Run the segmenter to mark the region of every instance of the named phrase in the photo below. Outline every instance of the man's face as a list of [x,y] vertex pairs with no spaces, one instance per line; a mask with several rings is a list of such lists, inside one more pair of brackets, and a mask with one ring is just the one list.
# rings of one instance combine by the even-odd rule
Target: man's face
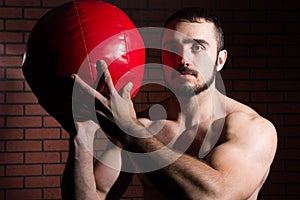
[[217,47],[216,31],[213,23],[200,20],[196,23],[192,23],[180,21],[175,23],[171,23],[166,27],[175,31],[165,30],[162,41],[162,49],[164,49],[162,53],[162,63],[169,67],[164,67],[164,72],[166,83],[173,89],[181,94],[185,95],[188,91],[197,94],[208,88],[214,80],[216,71]]

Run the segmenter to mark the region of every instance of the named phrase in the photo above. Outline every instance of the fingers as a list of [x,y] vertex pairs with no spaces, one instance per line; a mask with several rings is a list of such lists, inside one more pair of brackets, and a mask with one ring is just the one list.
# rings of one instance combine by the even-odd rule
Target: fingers
[[97,70],[100,75],[103,73],[105,80],[105,82],[108,88],[110,94],[113,94],[111,93],[115,92],[115,88],[109,71],[107,65],[105,61],[101,60],[99,60],[98,62],[97,60],[96,66]]
[[130,99],[130,96],[133,85],[132,82],[127,83],[125,86],[124,86],[120,92],[121,97],[123,97],[125,99]]
[[107,99],[93,88],[81,79],[77,74],[73,74],[72,77],[73,78],[75,79],[74,84],[75,84],[74,88],[78,90],[76,93],[80,94],[81,92],[81,91],[85,93],[87,95],[88,99],[93,100],[93,101],[96,100],[97,107],[101,109],[104,113],[110,116],[111,115],[111,109],[110,109],[108,104],[109,104]]

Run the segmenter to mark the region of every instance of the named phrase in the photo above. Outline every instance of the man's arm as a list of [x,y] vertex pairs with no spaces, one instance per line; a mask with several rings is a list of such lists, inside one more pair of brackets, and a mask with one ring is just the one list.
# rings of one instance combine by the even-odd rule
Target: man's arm
[[[121,165],[121,152],[119,148],[115,146],[106,150],[101,156],[100,161],[94,158],[93,154],[94,136],[96,131],[99,130],[99,126],[94,121],[89,120],[82,122],[76,122],[78,132],[74,139],[75,149],[74,167],[75,193],[75,198],[79,200],[91,200],[116,199],[120,198],[125,191],[131,179],[131,174],[120,173]],[[101,163],[109,163],[109,165]]]
[[[225,129],[227,137],[225,142],[213,150],[208,156],[206,160],[201,160],[185,154],[179,157],[176,161],[157,172],[152,173],[148,173],[148,178],[153,181],[160,190],[170,194],[175,194],[178,190],[178,195],[182,195],[189,199],[246,199],[251,195],[260,184],[268,171],[274,157],[277,143],[275,129],[270,123],[258,116],[252,117],[242,113],[232,114],[226,119],[226,125]],[[154,137],[148,138],[144,138],[126,137],[122,144],[131,151],[148,152],[158,151],[158,149],[162,149],[164,145]],[[153,163],[160,162],[168,162],[168,159],[179,156],[178,153],[170,149],[165,149],[152,158]],[[146,134],[143,129],[137,130],[136,134]],[[167,191],[169,183],[175,183]]]

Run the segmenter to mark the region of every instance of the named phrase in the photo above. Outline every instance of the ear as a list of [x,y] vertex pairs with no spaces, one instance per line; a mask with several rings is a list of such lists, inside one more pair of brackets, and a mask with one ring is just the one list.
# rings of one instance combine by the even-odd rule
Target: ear
[[217,71],[220,71],[223,67],[226,61],[227,57],[227,51],[225,50],[223,50],[219,52],[217,60]]

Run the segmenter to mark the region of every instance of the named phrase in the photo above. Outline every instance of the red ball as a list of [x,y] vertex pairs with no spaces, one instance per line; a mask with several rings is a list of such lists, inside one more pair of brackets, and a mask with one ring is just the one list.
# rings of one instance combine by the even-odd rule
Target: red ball
[[[37,23],[34,27],[29,37],[27,45],[26,57],[24,58],[23,71],[26,80],[34,93],[40,102],[46,102],[50,95],[48,90],[51,86],[56,87],[55,78],[60,77],[68,76],[74,73],[78,73],[82,79],[92,86],[97,85],[98,73],[96,69],[96,61],[101,59],[107,62],[109,70],[117,90],[121,88],[130,81],[133,83],[131,98],[137,93],[143,78],[145,58],[145,52],[143,40],[135,26],[124,12],[111,4],[96,0],[79,0],[67,3],[55,8],[44,15]],[[41,104],[44,108],[56,106],[49,102]],[[55,92],[50,94],[55,95]]]

